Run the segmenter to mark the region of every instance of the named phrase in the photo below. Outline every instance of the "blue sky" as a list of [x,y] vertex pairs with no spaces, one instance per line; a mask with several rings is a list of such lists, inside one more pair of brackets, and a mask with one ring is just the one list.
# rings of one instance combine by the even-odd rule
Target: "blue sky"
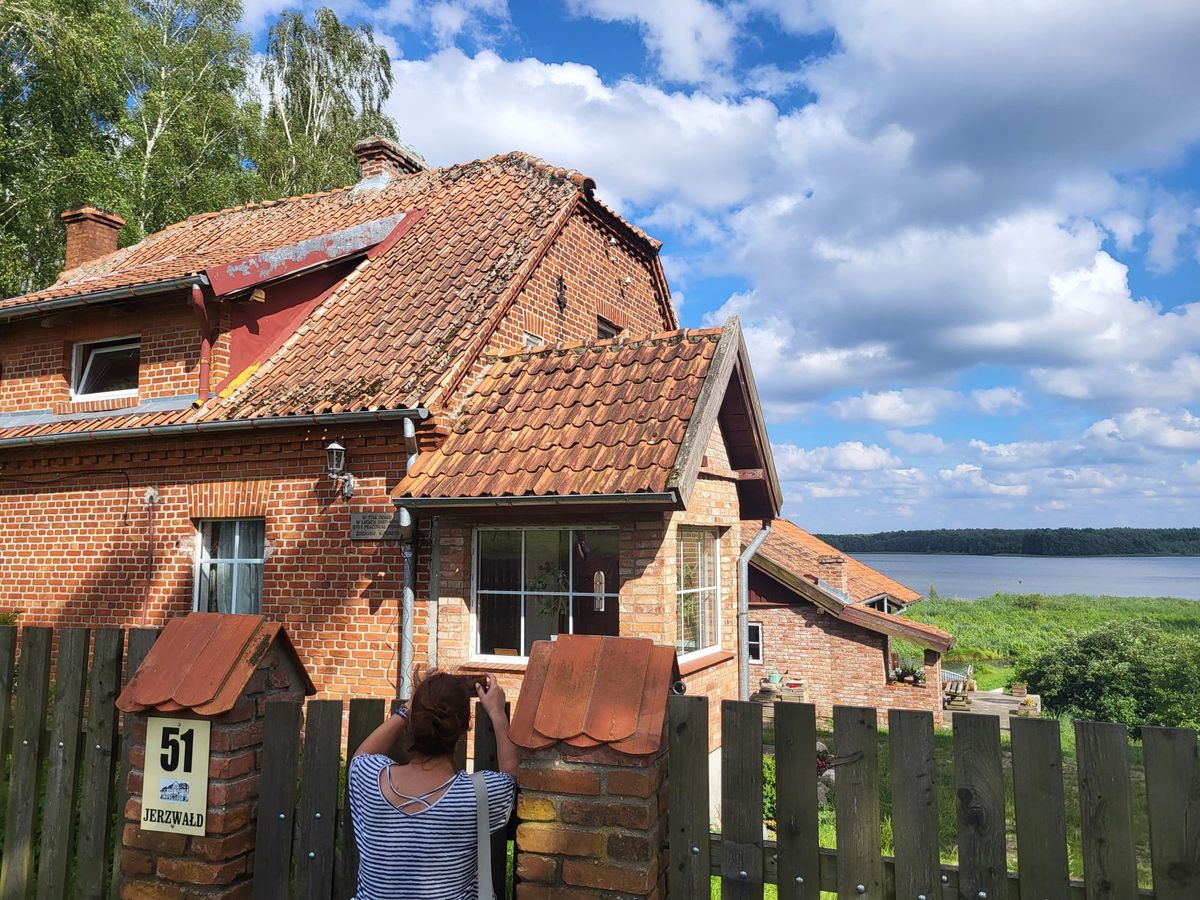
[[[1109,0],[908,0],[904,2],[796,0],[547,0],[535,3],[500,0],[335,0],[342,17],[373,24],[392,52],[396,82],[389,105],[405,140],[438,165],[520,148],[594,177],[602,198],[665,242],[664,259],[683,323],[692,327],[742,317],[786,495],[786,514],[813,531],[850,531],[932,527],[1195,526],[1200,481],[1200,110],[1193,87],[1200,82],[1200,3],[1166,0],[1147,5]],[[245,23],[259,37],[283,0],[249,0]]]

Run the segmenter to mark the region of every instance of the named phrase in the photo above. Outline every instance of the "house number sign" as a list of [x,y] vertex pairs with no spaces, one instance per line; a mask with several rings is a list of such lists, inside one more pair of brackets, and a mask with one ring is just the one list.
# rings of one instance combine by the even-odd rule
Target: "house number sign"
[[210,744],[210,721],[151,717],[147,721],[147,737],[144,772],[141,824],[142,830],[205,835]]

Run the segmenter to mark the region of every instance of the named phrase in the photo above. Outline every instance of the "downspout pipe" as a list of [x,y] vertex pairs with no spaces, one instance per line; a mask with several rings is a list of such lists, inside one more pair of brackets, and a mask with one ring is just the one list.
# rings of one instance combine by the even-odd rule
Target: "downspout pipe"
[[210,393],[211,371],[210,363],[212,347],[212,325],[206,298],[199,284],[192,284],[190,303],[200,322],[201,336],[199,359],[199,375],[198,398],[194,405],[198,408],[204,406],[209,399]]
[[415,530],[410,512],[406,508],[400,507],[397,512],[402,530],[405,535],[402,546],[403,564],[403,578],[400,615],[399,651],[398,656],[397,699],[403,701],[411,699],[413,688],[414,626],[415,596]]
[[768,522],[764,522],[762,527],[739,557],[738,562],[738,650],[739,698],[744,701],[750,698],[749,656],[749,586],[748,581],[749,563],[769,534],[771,527]]

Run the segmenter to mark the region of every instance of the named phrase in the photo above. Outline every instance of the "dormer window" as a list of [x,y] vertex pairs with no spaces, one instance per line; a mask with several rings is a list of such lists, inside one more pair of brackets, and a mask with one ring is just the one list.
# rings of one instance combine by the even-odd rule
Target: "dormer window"
[[137,336],[75,344],[72,377],[72,400],[97,400],[137,396],[140,356],[140,340]]

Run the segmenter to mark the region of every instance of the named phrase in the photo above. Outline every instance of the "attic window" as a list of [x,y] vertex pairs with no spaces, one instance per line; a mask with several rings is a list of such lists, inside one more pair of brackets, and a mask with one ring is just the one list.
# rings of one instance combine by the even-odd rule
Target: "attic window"
[[540,336],[531,332],[525,332],[523,335],[523,344],[525,348],[533,348],[539,346],[544,343],[543,338]]
[[615,339],[619,334],[621,329],[613,323],[602,317],[597,316],[597,339],[604,340]]
[[140,337],[126,337],[118,339],[77,343],[74,349],[72,377],[72,400],[94,400],[137,396],[140,358]]

